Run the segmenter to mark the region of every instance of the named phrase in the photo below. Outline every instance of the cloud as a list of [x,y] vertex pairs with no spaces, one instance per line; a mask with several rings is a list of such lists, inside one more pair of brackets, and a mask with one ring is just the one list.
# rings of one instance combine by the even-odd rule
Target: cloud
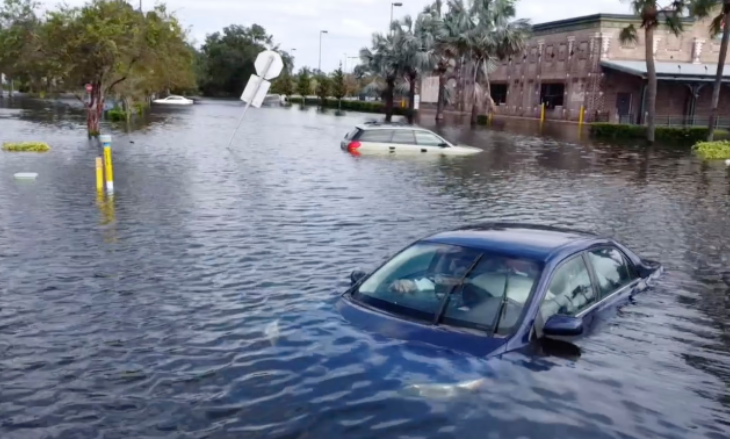
[[[220,30],[224,27],[233,24],[250,25],[255,23],[264,27],[285,50],[295,49],[296,66],[318,66],[320,49],[319,30],[329,31],[322,39],[322,69],[328,71],[335,69],[339,63],[345,61],[345,57],[356,56],[360,48],[369,44],[371,34],[378,31],[387,32],[393,0],[169,0],[165,2],[169,10],[175,11],[185,26],[191,28],[191,36],[201,44],[206,35]],[[610,13],[629,13],[628,4],[614,0],[593,0],[581,3],[574,0],[520,0],[517,9],[519,18],[529,18],[533,24],[601,12]],[[403,6],[392,9],[396,19],[408,14],[414,17],[433,0],[402,0]],[[157,0],[142,0],[143,9],[151,9]],[[59,1],[41,0],[45,8],[56,5]],[[85,0],[67,0],[68,4],[75,6],[82,5]],[[138,6],[140,0],[131,0],[132,5]],[[350,58],[346,64],[351,68],[354,64]]]

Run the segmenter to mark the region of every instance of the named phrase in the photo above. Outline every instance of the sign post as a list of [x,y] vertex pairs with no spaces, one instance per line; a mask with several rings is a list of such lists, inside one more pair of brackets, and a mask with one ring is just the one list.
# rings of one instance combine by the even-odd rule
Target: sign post
[[236,127],[228,143],[228,149],[230,149],[231,144],[242,122],[244,116],[249,107],[252,105],[257,108],[260,107],[271,85],[269,80],[277,78],[284,67],[282,58],[277,52],[270,50],[265,50],[258,55],[254,64],[256,69],[256,75],[252,74],[242,94],[240,99],[246,102],[246,104]]

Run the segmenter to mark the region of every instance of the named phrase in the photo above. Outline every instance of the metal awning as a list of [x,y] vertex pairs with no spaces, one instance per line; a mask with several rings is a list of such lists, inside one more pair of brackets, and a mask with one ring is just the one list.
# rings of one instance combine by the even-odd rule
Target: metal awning
[[[715,79],[717,64],[700,64],[668,62],[655,62],[657,77],[658,80],[664,80],[702,82],[711,82]],[[645,78],[647,77],[645,61],[611,60],[601,60],[602,67]],[[730,65],[726,65],[723,72],[723,82],[730,82]]]

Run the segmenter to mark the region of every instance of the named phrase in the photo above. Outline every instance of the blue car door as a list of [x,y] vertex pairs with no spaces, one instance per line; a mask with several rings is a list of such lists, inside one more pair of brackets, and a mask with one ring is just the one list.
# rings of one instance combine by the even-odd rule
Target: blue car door
[[591,269],[592,278],[599,297],[598,303],[589,311],[591,323],[598,318],[607,318],[614,314],[618,306],[625,303],[642,288],[642,280],[628,258],[615,246],[599,246],[586,251],[586,259]]
[[554,271],[549,282],[547,291],[539,310],[543,323],[552,315],[574,316],[582,319],[586,331],[591,325],[595,314],[593,311],[600,298],[597,288],[593,281],[593,276],[589,267],[587,256],[583,253],[579,253],[561,262]]

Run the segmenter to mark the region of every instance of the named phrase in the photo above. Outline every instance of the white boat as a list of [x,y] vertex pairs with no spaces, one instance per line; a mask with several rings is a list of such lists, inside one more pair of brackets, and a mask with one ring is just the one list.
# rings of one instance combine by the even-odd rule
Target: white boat
[[182,96],[174,95],[170,95],[162,99],[158,99],[151,101],[155,104],[174,105],[193,105],[194,101],[186,98]]
[[264,106],[277,106],[281,105],[284,101],[284,97],[282,95],[278,94],[267,94],[264,99],[263,103],[261,104]]

